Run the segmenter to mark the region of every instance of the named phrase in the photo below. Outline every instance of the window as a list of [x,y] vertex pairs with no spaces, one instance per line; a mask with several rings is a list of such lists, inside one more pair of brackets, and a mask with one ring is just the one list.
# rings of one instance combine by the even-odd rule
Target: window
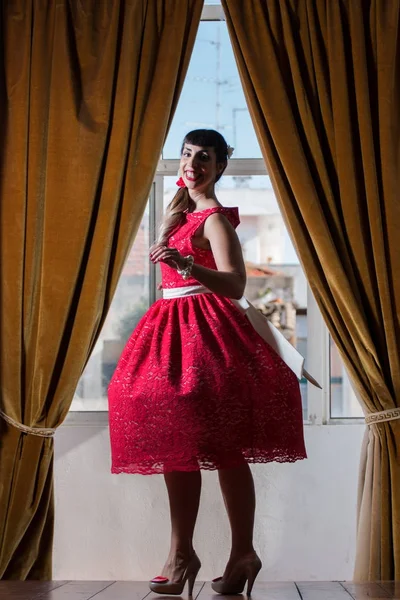
[[[225,21],[203,21],[200,25],[181,98],[164,148],[153,191],[136,238],[126,263],[104,327],[76,391],[71,411],[107,411],[107,387],[121,352],[131,332],[152,301],[162,293],[155,290],[160,276],[148,260],[148,249],[153,240],[164,209],[175,193],[181,141],[189,129],[202,127],[219,129],[235,150],[227,171],[218,186],[218,198],[224,206],[239,206],[241,222],[237,230],[242,246],[248,273],[246,296],[259,307],[303,354],[307,356],[307,283],[285,227],[265,168],[246,104],[230,42]],[[307,386],[305,380],[301,382],[304,415],[307,419]]]
[[104,327],[76,391],[71,411],[107,411],[107,386],[125,342],[141,316],[161,293],[156,288],[161,273],[148,260],[148,248],[154,240],[165,207],[175,193],[180,147],[184,135],[191,129],[203,127],[219,129],[235,151],[223,177],[217,186],[218,198],[224,206],[239,206],[241,222],[237,230],[246,262],[248,279],[245,295],[263,311],[306,358],[306,367],[322,385],[322,391],[307,384],[305,379],[300,382],[305,422],[322,424],[331,418],[359,416],[358,407],[341,364],[310,290],[288,234],[267,174],[246,104],[221,7],[218,0],[211,0],[205,5],[185,83],[157,171],[150,199],[124,269]]

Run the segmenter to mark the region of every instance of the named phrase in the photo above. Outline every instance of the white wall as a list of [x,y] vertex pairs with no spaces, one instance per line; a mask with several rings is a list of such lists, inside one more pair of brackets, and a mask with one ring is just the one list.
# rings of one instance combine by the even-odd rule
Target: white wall
[[[163,476],[113,475],[109,473],[109,445],[108,428],[64,425],[56,433],[55,483],[56,487],[56,522],[53,578],[57,579],[146,580],[159,573],[167,554],[169,538],[169,515]],[[255,544],[264,562],[259,579],[264,581],[307,580],[351,580],[354,561],[356,517],[356,497],[359,457],[364,425],[306,426],[306,438],[309,460],[291,464],[257,465],[253,467],[258,499],[255,534]],[[196,534],[195,545],[203,565],[199,576],[202,581],[221,575],[229,550],[229,530],[221,499],[215,472],[204,472],[203,492]]]

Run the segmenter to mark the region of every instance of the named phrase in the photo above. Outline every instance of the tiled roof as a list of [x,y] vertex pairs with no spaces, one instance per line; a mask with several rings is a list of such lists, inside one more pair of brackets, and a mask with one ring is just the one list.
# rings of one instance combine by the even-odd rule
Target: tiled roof
[[278,275],[282,275],[282,272],[272,269],[266,265],[256,265],[253,263],[246,262],[245,264],[246,268],[246,272],[248,276],[257,277],[274,276]]

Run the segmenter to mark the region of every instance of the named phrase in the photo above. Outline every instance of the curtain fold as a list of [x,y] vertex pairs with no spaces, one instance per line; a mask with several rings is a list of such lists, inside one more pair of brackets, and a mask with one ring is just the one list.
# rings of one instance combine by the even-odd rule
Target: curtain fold
[[[177,2],[148,0],[27,2],[21,0],[3,4],[1,15],[0,130],[0,227],[1,243],[0,328],[1,410],[8,419],[33,428],[58,428],[68,412],[75,389],[105,319],[124,262],[144,212],[154,173],[184,80],[201,15],[203,0]],[[53,438],[27,434],[0,417],[0,577],[4,579],[51,579],[51,557],[53,526]]]
[[230,35],[247,101],[259,141],[284,218],[312,290],[329,330],[338,348],[366,414],[373,413],[363,448],[360,473],[357,557],[354,578],[358,580],[400,579],[400,411],[393,410],[390,421],[382,422],[378,413],[400,407],[400,256],[398,238],[400,227],[400,205],[398,198],[400,179],[400,90],[399,1],[357,0],[222,0]]

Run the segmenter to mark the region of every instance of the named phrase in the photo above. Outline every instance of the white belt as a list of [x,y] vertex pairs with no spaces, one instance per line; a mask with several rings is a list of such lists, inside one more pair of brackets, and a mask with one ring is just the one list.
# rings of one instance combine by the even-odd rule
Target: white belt
[[163,299],[171,299],[201,294],[208,293],[213,293],[209,289],[204,286],[200,285],[191,285],[193,286],[180,287],[167,289],[163,289]]
[[[303,376],[312,384],[321,389],[322,389],[318,382],[304,369],[304,358],[273,324],[269,321],[243,296],[240,300],[229,299],[240,312],[246,316],[255,330],[274,350],[297,376],[300,380]],[[212,293],[209,289],[201,285],[164,289],[163,294],[163,299],[171,299],[207,293]]]

